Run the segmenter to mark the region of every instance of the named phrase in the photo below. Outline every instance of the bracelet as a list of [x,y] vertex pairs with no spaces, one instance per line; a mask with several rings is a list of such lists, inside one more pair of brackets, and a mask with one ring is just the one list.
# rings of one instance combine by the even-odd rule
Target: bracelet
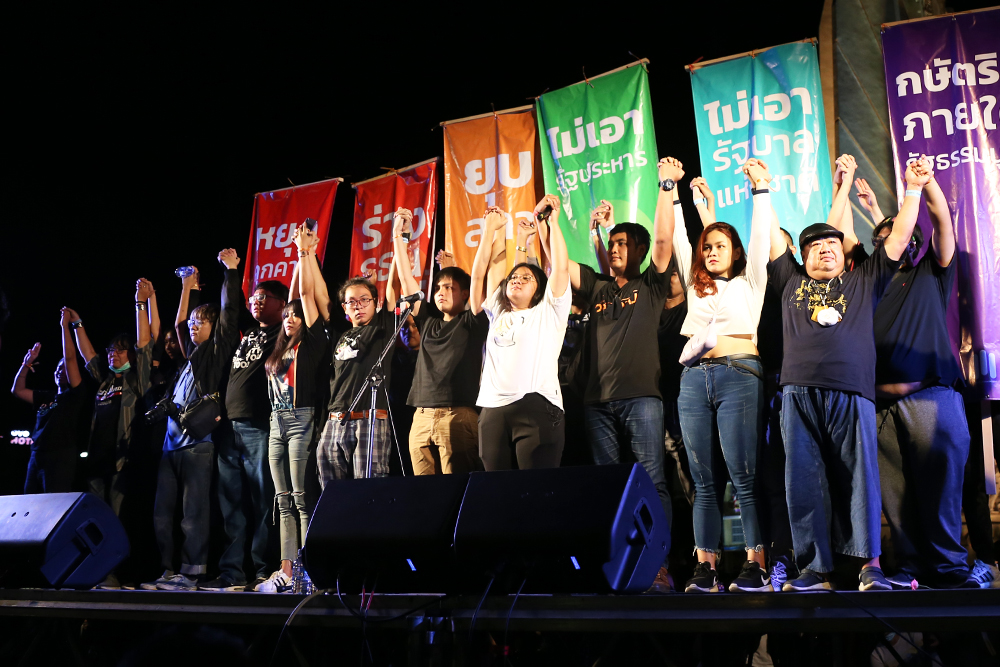
[[708,206],[707,205],[707,199],[703,197],[700,197],[693,200],[693,203],[696,207],[700,204]]
[[761,188],[752,188],[751,192],[754,195],[764,194],[768,194],[770,191],[766,184]]
[[145,311],[146,309],[146,302],[136,301],[135,306],[136,311]]
[[907,189],[905,192],[904,198],[913,196],[914,197],[920,197],[923,192],[919,189]]
[[674,205],[680,205],[681,203],[680,199],[675,199],[673,202]]
[[83,325],[82,320],[77,320],[70,323],[70,327],[75,330],[83,327]]
[[528,248],[516,245],[515,246],[516,251],[523,252],[527,253],[527,249]]

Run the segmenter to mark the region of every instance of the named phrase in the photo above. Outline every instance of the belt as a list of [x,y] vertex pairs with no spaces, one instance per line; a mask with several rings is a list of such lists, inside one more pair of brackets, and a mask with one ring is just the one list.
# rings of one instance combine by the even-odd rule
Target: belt
[[699,365],[731,365],[740,368],[749,372],[759,379],[764,380],[764,376],[762,372],[746,363],[740,363],[740,361],[752,361],[761,362],[759,355],[741,353],[721,357],[703,358],[699,361]]
[[[355,411],[350,413],[342,412],[330,412],[330,419],[342,420],[343,419],[355,420],[360,419],[367,419],[370,411]],[[389,416],[387,410],[378,409],[374,411],[376,419],[385,419]]]

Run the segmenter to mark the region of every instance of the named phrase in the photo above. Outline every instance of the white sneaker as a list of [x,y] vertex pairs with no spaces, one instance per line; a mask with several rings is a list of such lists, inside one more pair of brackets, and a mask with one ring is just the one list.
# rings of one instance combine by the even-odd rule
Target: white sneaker
[[273,573],[267,580],[257,585],[254,589],[256,592],[271,593],[283,593],[292,591],[292,585],[291,578],[285,574],[283,570],[279,569]]
[[161,577],[151,582],[146,582],[139,585],[142,590],[158,590],[158,584],[168,584],[176,574],[170,570],[165,570]]
[[981,560],[977,559],[974,562],[970,577],[978,583],[980,587],[984,589],[995,588],[1000,588],[1000,571],[996,564],[987,564]]

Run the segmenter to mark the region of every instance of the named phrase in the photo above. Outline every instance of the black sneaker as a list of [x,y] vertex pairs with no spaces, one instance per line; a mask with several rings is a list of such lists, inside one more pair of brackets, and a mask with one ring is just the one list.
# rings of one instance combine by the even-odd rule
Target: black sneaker
[[873,590],[880,591],[885,591],[892,590],[893,586],[886,578],[879,567],[871,566],[866,566],[861,571],[859,575],[859,591],[869,591]]
[[712,568],[710,564],[706,562],[699,562],[694,569],[693,575],[685,585],[684,593],[712,593],[719,592],[719,585],[716,570]]
[[239,592],[244,591],[246,585],[234,583],[222,577],[218,578],[198,584],[197,589],[203,591],[228,592]]
[[831,584],[829,583],[825,574],[812,571],[807,569],[803,569],[797,578],[786,582],[781,590],[788,592],[794,592],[820,590],[832,590]]
[[729,592],[773,592],[770,578],[760,565],[753,561],[746,561],[743,566],[739,576],[729,585]]

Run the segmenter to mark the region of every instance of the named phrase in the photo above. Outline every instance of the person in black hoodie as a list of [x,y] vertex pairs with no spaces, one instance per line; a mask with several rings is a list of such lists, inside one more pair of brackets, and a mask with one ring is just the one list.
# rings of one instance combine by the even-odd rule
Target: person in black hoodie
[[[194,590],[207,573],[209,527],[209,494],[215,449],[210,434],[194,434],[182,426],[178,417],[199,398],[215,394],[215,400],[221,401],[217,394],[224,389],[233,352],[233,331],[238,325],[238,304],[242,297],[240,283],[235,271],[240,260],[232,248],[219,253],[219,260],[226,268],[221,297],[222,309],[214,304],[197,304],[200,291],[197,272],[184,278],[175,326],[186,360],[168,393],[170,405],[167,410],[169,420],[159,469],[154,517],[154,526],[165,572],[158,580],[141,585],[146,590]],[[179,573],[173,571],[173,515],[179,497],[182,503],[183,517],[180,525],[184,536]]]

